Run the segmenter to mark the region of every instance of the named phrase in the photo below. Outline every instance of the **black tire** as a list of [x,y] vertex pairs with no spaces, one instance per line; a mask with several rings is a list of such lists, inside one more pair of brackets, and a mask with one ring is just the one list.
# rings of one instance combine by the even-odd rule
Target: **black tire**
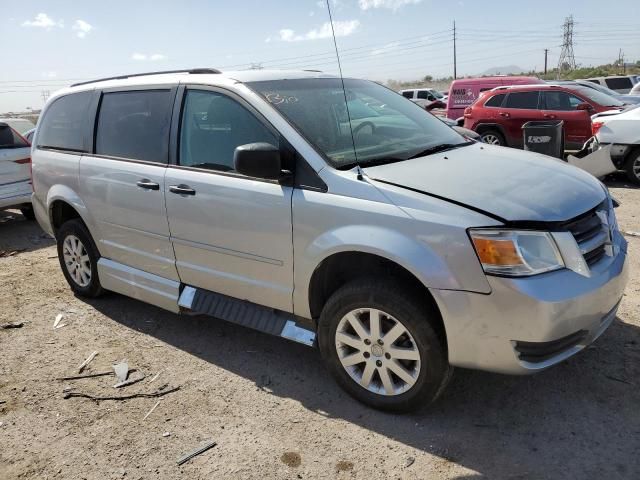
[[[506,141],[503,135],[500,131],[493,129],[483,130],[480,134],[480,141],[483,143],[502,146],[507,146]],[[489,143],[484,139],[494,138],[497,143]]]
[[35,213],[33,209],[32,205],[25,205],[20,208],[20,210],[25,219],[33,221],[34,219],[35,221]]
[[[627,178],[632,182],[640,185],[640,149],[636,149],[636,150],[630,153],[628,157],[625,161],[624,168]],[[638,171],[633,171],[635,167]]]
[[[76,218],[69,220],[62,225],[56,233],[57,249],[59,262],[63,273],[72,290],[78,295],[83,297],[94,298],[100,296],[104,291],[99,281],[97,265],[100,255],[90,234],[86,226],[81,220]],[[90,279],[87,285],[81,285],[73,277],[65,263],[64,256],[64,248],[65,240],[71,236],[73,236],[80,240],[89,258],[90,272]]]
[[[434,326],[439,319],[439,313],[430,304],[411,294],[401,285],[373,279],[360,279],[343,286],[331,296],[324,307],[319,320],[318,337],[320,352],[328,368],[340,386],[354,398],[374,408],[388,411],[405,412],[424,407],[435,401],[447,385],[453,370],[448,363],[445,340]],[[420,367],[414,384],[404,392],[393,395],[387,395],[373,392],[357,383],[346,370],[341,363],[336,344],[336,332],[344,316],[351,311],[365,308],[379,309],[395,318],[412,336],[419,353]],[[364,353],[368,359],[375,361],[372,347],[371,353]],[[381,376],[374,372],[374,377],[381,386]],[[379,373],[381,366],[379,361],[375,368]],[[400,380],[394,376],[394,382]]]

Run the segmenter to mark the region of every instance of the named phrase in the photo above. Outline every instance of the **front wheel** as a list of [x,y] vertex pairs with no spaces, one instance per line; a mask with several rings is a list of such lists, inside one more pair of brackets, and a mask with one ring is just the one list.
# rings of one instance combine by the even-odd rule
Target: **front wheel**
[[348,393],[360,401],[375,408],[392,411],[409,411],[432,403],[444,389],[452,372],[447,360],[444,340],[436,329],[437,312],[425,302],[420,301],[395,284],[373,280],[359,280],[344,286],[331,296],[321,314],[319,325],[319,344],[322,356],[335,379]]
[[97,265],[100,256],[91,236],[84,223],[79,219],[73,219],[64,223],[56,233],[58,257],[64,275],[68,283],[74,292],[80,296],[92,298],[100,296],[103,292],[98,276]]
[[481,142],[492,145],[505,146],[506,142],[502,134],[496,130],[487,130],[480,134],[480,138]]

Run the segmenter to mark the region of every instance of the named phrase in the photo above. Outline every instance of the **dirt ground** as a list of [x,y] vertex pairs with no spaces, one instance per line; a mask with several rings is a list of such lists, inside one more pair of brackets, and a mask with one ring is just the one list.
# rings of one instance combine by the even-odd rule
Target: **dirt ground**
[[[595,344],[563,364],[532,377],[512,377],[458,369],[444,396],[431,409],[412,415],[389,415],[363,407],[341,391],[325,371],[316,350],[210,318],[179,316],[113,293],[93,302],[74,297],[62,276],[53,244],[34,223],[25,221],[18,212],[0,212],[0,251],[25,250],[0,260],[0,322],[24,322],[23,328],[0,330],[0,479],[283,479],[463,479],[640,478],[640,237],[628,236],[632,277],[615,323]],[[77,374],[79,364],[93,351],[99,352],[84,373],[107,371],[121,358],[148,377],[143,381],[116,391],[114,377],[100,377],[76,381],[59,381],[59,377]],[[608,183],[622,203],[617,214],[622,230],[640,232],[640,191],[618,178]],[[63,388],[95,395],[115,395],[155,391],[162,386],[181,388],[163,397],[154,412],[143,418],[157,402],[156,397],[97,402],[83,398],[63,399]],[[176,459],[212,440],[218,445],[179,467]],[[63,313],[62,328],[52,329],[57,314]]]

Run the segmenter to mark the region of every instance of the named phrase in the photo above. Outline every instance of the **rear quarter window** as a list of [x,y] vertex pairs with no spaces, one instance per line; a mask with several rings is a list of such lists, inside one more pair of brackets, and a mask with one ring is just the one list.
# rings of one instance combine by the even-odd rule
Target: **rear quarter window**
[[493,96],[483,105],[486,107],[500,107],[502,104],[506,95],[507,94],[498,94]]
[[47,109],[41,121],[37,137],[38,147],[81,152],[86,152],[84,141],[85,132],[91,122],[87,119],[88,107],[93,92],[88,91],[66,95],[55,100]]
[[626,77],[622,78],[605,78],[605,82],[608,88],[615,90],[622,89],[631,89],[633,86],[632,80]]
[[405,98],[409,98],[409,99],[413,98],[414,91],[405,91],[401,93]]
[[145,90],[103,93],[98,116],[95,154],[130,159],[164,163],[168,163],[168,148],[171,110],[173,101],[173,93],[171,89],[161,90]]
[[27,147],[29,146],[29,143],[10,127],[5,124],[0,124],[0,149],[9,149]]

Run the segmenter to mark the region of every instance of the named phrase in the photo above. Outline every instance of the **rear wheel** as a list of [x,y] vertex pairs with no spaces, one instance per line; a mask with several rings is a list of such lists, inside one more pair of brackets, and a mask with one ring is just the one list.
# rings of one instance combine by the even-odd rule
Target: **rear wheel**
[[99,253],[87,228],[80,219],[73,219],[64,223],[56,233],[57,246],[59,261],[64,275],[72,290],[78,295],[92,298],[101,295],[103,291],[97,274],[97,263],[100,257]]
[[487,130],[480,134],[480,138],[482,142],[487,144],[501,146],[505,146],[506,142],[503,135],[499,131],[495,130]]
[[640,184],[640,149],[636,149],[635,151],[631,153],[625,162],[625,172],[629,180],[635,183]]
[[375,408],[393,411],[409,411],[429,404],[435,400],[447,384],[452,370],[448,364],[444,340],[434,327],[437,314],[432,307],[407,294],[406,290],[392,283],[363,279],[351,283],[341,288],[330,297],[322,312],[319,324],[319,344],[322,356],[335,379],[348,393],[360,401]]

